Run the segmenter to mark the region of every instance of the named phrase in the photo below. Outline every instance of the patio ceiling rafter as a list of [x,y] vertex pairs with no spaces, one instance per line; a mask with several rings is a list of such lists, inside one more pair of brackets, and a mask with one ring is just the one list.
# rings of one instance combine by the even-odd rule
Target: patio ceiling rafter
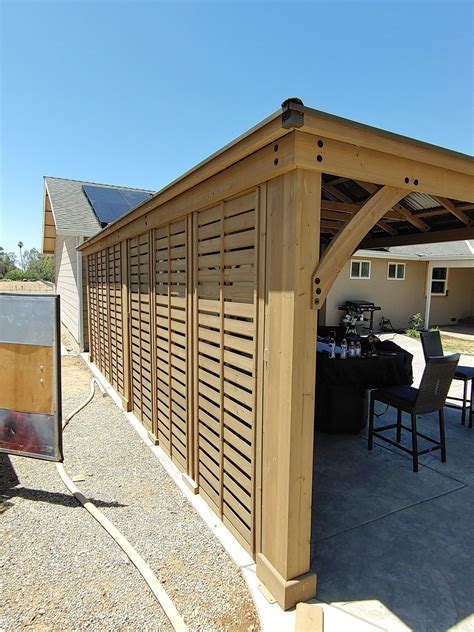
[[471,226],[474,225],[474,220],[470,220],[472,219],[464,213],[464,211],[458,208],[448,199],[439,196],[435,196],[435,199],[445,208],[459,220],[467,226]]
[[[392,210],[417,228],[424,232],[430,229],[429,225],[417,218],[413,216],[413,214],[401,204],[399,203],[394,206]],[[354,180],[357,184],[368,192],[372,194],[376,192],[378,187],[375,185],[359,180]]]
[[385,186],[376,191],[350,219],[331,242],[322,257],[312,277],[313,290],[312,295],[312,307],[319,308],[324,302],[328,292],[343,266],[355,250],[362,239],[385,213],[406,195],[406,190],[389,186]]
[[[325,190],[332,195],[338,199],[343,203],[353,203],[352,199],[343,192],[338,189],[335,185],[334,180],[329,183],[323,183],[322,187],[323,191]],[[380,220],[377,224],[382,230],[392,235],[398,234],[396,230],[388,225],[384,220]],[[343,182],[347,182],[347,178],[339,178],[336,183]],[[351,214],[352,214],[361,207],[359,206],[351,210]],[[322,213],[322,218],[326,219],[326,213]]]

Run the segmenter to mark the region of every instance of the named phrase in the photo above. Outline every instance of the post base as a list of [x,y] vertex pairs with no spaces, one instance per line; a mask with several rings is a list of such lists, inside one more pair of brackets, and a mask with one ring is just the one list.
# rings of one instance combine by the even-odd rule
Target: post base
[[283,610],[287,610],[295,606],[297,603],[306,601],[314,597],[316,593],[317,577],[315,573],[311,571],[286,581],[270,563],[263,554],[257,554],[256,562],[257,564],[257,577],[261,580]]
[[192,492],[194,494],[198,494],[199,492],[199,487],[197,483],[188,475],[184,473],[182,475],[182,479],[188,487]]
[[155,445],[159,445],[159,441],[155,434],[150,431],[148,431],[147,434],[148,437],[151,442]]
[[131,412],[132,408],[131,403],[129,400],[124,397],[121,398],[122,403],[122,407],[125,412]]

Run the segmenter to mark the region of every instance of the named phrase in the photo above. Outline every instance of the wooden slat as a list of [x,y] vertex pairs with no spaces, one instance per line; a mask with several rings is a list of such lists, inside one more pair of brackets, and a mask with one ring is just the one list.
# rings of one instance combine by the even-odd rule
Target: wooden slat
[[[255,347],[256,285],[255,249],[257,236],[256,218],[257,194],[253,191],[245,195],[197,214],[195,244],[194,278],[195,386],[198,416],[201,420],[198,441],[205,453],[211,449],[209,441],[215,446],[213,468],[216,478],[213,500],[219,515],[229,523],[233,531],[249,550],[253,550],[254,544],[252,527],[254,466]],[[199,473],[205,465],[200,455],[198,465]]]

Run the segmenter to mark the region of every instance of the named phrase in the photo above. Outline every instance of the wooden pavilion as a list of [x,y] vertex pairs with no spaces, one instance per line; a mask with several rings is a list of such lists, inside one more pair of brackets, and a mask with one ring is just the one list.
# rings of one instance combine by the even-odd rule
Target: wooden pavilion
[[474,158],[307,108],[297,99],[288,99],[282,109],[79,246],[87,261],[90,357],[122,397],[124,409],[134,412],[155,442],[169,455],[193,490],[201,495],[257,562],[257,575],[284,609],[316,595],[316,577],[310,569],[310,544],[317,315],[340,269],[356,249],[474,238]]

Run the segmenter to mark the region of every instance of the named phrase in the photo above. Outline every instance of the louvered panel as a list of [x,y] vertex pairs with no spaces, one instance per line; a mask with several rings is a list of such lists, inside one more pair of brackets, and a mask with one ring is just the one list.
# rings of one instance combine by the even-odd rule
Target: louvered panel
[[98,334],[99,346],[99,361],[98,365],[101,371],[109,382],[111,381],[110,362],[109,312],[108,299],[108,262],[107,249],[104,249],[97,253],[97,270],[98,292],[98,318],[99,330]]
[[120,394],[124,394],[123,371],[123,347],[122,286],[121,263],[121,251],[120,244],[108,248],[108,276],[109,280],[108,287],[109,293],[108,300],[111,355],[110,370],[111,377],[110,381],[114,387]]
[[187,381],[188,337],[187,282],[188,268],[187,251],[188,237],[185,219],[159,228],[154,231],[154,266],[155,312],[157,368],[156,375],[157,436],[161,446],[183,472],[187,472],[188,460],[188,406]]
[[254,530],[255,442],[256,337],[257,237],[256,221],[258,213],[256,192],[253,192],[196,214],[196,230],[193,243],[195,303],[194,325],[196,358],[195,363],[196,417],[198,441],[198,471],[200,491],[208,502],[247,549],[254,551]]
[[93,359],[97,366],[100,366],[99,330],[98,294],[97,265],[98,253],[94,253],[88,256],[88,283],[89,305],[89,317],[90,339],[90,347]]
[[153,380],[151,335],[150,334],[150,278],[149,233],[129,240],[129,254],[128,263],[129,281],[130,333],[130,352],[131,390],[132,410],[142,423],[151,432],[153,428],[153,394],[152,384]]

